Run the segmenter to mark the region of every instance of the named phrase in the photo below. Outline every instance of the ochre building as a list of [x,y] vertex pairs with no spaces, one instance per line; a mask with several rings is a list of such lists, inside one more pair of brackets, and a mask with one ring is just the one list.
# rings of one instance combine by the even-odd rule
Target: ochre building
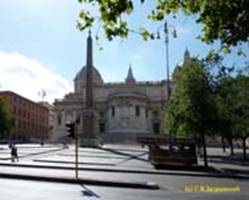
[[12,131],[10,137],[13,139],[33,139],[31,138],[40,139],[44,139],[48,138],[49,124],[49,113],[48,108],[32,101],[13,92],[9,91],[0,91],[0,98],[2,98],[6,101],[11,114],[13,117],[15,121],[15,127]]

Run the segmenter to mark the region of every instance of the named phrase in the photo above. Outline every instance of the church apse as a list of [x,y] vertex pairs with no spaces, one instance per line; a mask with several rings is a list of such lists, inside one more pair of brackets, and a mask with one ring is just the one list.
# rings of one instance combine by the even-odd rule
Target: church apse
[[[93,65],[93,60],[89,59],[92,71],[92,112],[94,116],[93,119],[92,128],[94,137],[98,138],[102,138],[104,142],[135,142],[138,136],[147,136],[163,134],[162,128],[163,118],[163,106],[167,99],[167,83],[165,80],[159,81],[140,81],[136,80],[131,66],[128,67],[128,73],[122,82],[104,82],[99,71]],[[74,81],[74,92],[67,94],[62,100],[54,102],[56,115],[60,118],[60,124],[55,122],[55,134],[57,138],[66,138],[66,132],[64,124],[70,113],[76,113],[72,116],[80,116],[84,126],[84,120],[83,113],[87,106],[87,93],[86,88],[87,84],[86,80],[87,74],[87,64],[76,74]],[[81,132],[83,138],[88,137]],[[173,81],[170,86],[173,88]],[[187,58],[189,55],[185,55]]]

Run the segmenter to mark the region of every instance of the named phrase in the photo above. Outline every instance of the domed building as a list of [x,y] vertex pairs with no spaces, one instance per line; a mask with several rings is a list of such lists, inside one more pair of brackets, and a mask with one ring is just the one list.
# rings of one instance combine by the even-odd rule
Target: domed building
[[[80,93],[83,88],[85,88],[86,84],[86,66],[84,66],[77,74],[75,78],[74,79],[74,89],[75,93]],[[97,69],[94,67],[92,68],[93,76],[93,84],[96,85],[102,85],[103,83],[102,77],[101,76]]]
[[54,102],[55,120],[53,139],[56,140],[63,140],[67,137],[66,124],[74,121],[78,118],[80,118],[80,126],[79,134],[84,136],[84,121],[83,112],[86,108],[87,66],[92,65],[91,75],[92,79],[92,91],[94,120],[94,133],[105,142],[120,143],[128,143],[135,142],[137,137],[144,136],[159,135],[163,133],[162,125],[163,121],[163,105],[168,98],[166,81],[136,81],[132,71],[132,67],[129,66],[127,75],[123,82],[115,83],[105,83],[102,78],[100,72],[93,66],[92,51],[92,40],[89,34],[87,41],[87,63],[77,74],[74,79],[74,92],[68,94],[61,100],[57,100]]

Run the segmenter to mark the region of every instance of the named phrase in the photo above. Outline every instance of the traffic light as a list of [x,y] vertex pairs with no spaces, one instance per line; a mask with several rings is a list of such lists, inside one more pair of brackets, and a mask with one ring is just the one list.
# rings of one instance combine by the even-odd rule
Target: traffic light
[[74,140],[75,136],[75,124],[73,123],[68,123],[67,125],[66,123],[67,131],[67,132],[70,134],[66,136],[73,138]]

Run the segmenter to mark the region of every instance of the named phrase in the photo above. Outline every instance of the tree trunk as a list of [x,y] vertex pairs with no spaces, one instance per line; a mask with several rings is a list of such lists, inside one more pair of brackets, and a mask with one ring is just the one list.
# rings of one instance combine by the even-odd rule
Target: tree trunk
[[246,160],[247,160],[246,151],[246,137],[244,138],[242,138],[243,146],[243,159]]
[[221,137],[222,141],[222,145],[223,151],[225,154],[226,150],[225,141],[224,136]]
[[203,151],[204,163],[204,167],[207,168],[208,166],[207,156],[206,145],[205,137],[204,133],[201,133],[202,144],[203,146]]
[[234,150],[233,143],[232,139],[229,139],[230,151],[230,155],[233,156],[234,154]]
[[200,137],[196,137],[196,139],[195,139],[197,146],[196,144],[197,148],[197,154],[200,156],[202,156],[201,145],[202,147],[201,142],[201,138]]

